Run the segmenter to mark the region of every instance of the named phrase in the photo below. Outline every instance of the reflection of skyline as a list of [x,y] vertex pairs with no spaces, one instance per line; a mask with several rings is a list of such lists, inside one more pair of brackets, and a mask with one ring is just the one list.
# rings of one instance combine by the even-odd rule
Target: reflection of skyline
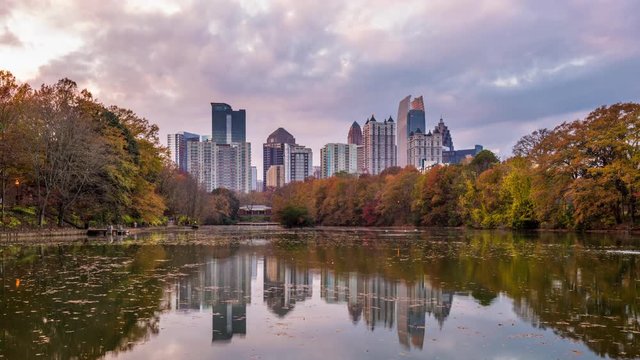
[[255,256],[248,254],[242,254],[220,259],[211,257],[205,263],[195,266],[199,270],[188,277],[180,278],[175,286],[175,309],[186,311],[194,310],[201,311],[211,309],[212,313],[212,342],[221,341],[230,341],[234,334],[242,336],[246,335],[246,305],[251,299],[251,277],[255,274],[256,262]]
[[300,302],[304,301],[312,296],[312,283],[310,274],[308,269],[298,269],[289,265],[282,259],[270,256],[264,257],[264,280],[263,278],[264,290],[263,299],[270,310],[280,317],[286,316],[295,306],[296,302]]
[[363,316],[367,328],[373,331],[375,327],[381,325],[387,328],[392,328],[395,320],[399,342],[407,348],[414,347],[422,350],[425,335],[426,315],[433,316],[441,328],[451,310],[454,292],[432,287],[428,279],[424,278],[412,283],[388,280],[378,276],[364,276],[353,272],[336,275],[333,271],[324,269],[321,273],[321,297],[328,303],[337,303],[346,302],[350,317],[354,324],[358,323]]

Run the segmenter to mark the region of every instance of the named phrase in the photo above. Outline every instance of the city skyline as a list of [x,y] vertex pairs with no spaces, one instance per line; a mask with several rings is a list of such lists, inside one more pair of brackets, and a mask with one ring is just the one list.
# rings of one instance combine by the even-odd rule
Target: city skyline
[[[247,132],[247,141],[259,145],[276,127],[284,127],[314,151],[314,163],[319,163],[319,150],[324,144],[343,140],[335,132],[346,132],[354,120],[362,124],[372,112],[379,118],[396,117],[397,103],[408,94],[424,95],[427,124],[435,124],[442,114],[456,137],[455,141],[458,148],[472,148],[479,138],[485,147],[505,158],[518,138],[532,130],[578,119],[600,105],[637,100],[640,84],[629,75],[640,71],[639,23],[634,21],[640,7],[637,1],[582,3],[528,2],[493,0],[473,2],[412,1],[401,7],[389,1],[309,4],[290,2],[243,1],[220,4],[195,0],[188,2],[130,0],[122,2],[23,2],[8,0],[0,13],[0,66],[35,87],[68,76],[103,102],[129,108],[160,127],[160,140],[166,145],[167,135],[184,131],[207,135],[211,126],[209,102],[221,101],[246,110],[251,127]],[[254,159],[262,158],[259,146],[252,153]]]

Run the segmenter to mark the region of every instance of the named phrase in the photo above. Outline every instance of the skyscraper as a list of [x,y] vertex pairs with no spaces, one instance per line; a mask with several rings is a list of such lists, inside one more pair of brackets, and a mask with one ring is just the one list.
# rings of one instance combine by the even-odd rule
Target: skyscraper
[[419,129],[416,131],[411,133],[408,140],[409,141],[408,146],[409,164],[420,170],[423,170],[436,164],[443,162],[442,155],[442,135],[436,127],[433,133],[430,130],[426,135]]
[[361,129],[359,125],[356,121],[354,121],[349,130],[347,138],[347,143],[349,144],[362,145],[363,139],[363,137]]
[[271,165],[284,165],[284,152],[285,144],[295,144],[295,138],[283,128],[279,128],[270,134],[263,146],[263,190],[266,190],[267,186],[267,172]]
[[398,162],[398,166],[403,167],[409,164],[408,157],[408,139],[411,132],[415,133],[418,129],[424,133],[426,130],[425,109],[422,95],[411,100],[411,94],[400,101],[398,111],[398,128],[397,132]]
[[345,172],[349,174],[358,174],[358,145],[353,144],[328,143],[321,150],[320,156],[321,160],[321,172],[322,178],[328,178],[339,172]]
[[209,140],[205,141],[189,141],[187,144],[187,170],[208,193],[217,188],[225,188],[233,191],[244,192],[249,192],[251,188],[251,174],[250,170],[251,156],[251,152],[250,143],[245,143],[217,144]]
[[364,172],[364,152],[363,137],[361,129],[358,123],[354,121],[349,131],[347,139],[349,144],[353,144],[357,146],[357,173],[360,174]]
[[365,122],[363,134],[365,172],[373,175],[377,175],[385,169],[391,167],[396,166],[397,162],[396,151],[397,151],[395,142],[396,138],[395,124],[391,116],[383,122],[378,122],[373,115]]
[[212,111],[212,140],[218,144],[229,144],[233,142],[239,143],[246,142],[246,111],[243,109],[234,111],[231,106],[225,103],[211,103]]
[[300,145],[294,144],[284,144],[284,158],[285,180],[285,184],[295,181],[303,181],[308,177],[312,176],[313,174],[312,149]]
[[257,167],[255,166],[251,166],[251,191],[256,191],[258,190],[257,183]]
[[199,135],[187,132],[182,132],[184,133],[168,134],[168,146],[170,154],[170,158],[176,165],[180,170],[186,172],[187,170],[187,141],[199,141],[200,137]]

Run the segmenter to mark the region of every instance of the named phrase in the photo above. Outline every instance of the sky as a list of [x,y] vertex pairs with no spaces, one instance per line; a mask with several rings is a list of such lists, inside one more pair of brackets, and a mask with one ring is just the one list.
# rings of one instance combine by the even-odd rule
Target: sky
[[534,130],[581,118],[600,105],[640,100],[640,1],[636,0],[455,0],[334,0],[312,1],[288,0],[179,0],[0,0],[0,68],[11,71],[20,81],[36,86],[68,77],[93,93],[102,103],[128,108],[160,127],[161,141],[166,144],[167,134],[186,131],[207,135],[211,132],[211,102],[224,102],[247,111],[247,138],[252,144],[252,161],[262,175],[262,144],[277,127],[284,127],[295,136],[298,143],[313,148],[315,165],[319,165],[319,149],[328,142],[346,142],[347,131],[354,120],[362,125],[369,116],[396,118],[398,102],[407,95],[424,96],[428,129],[433,127],[442,115],[459,150],[481,144],[505,159],[518,139]]

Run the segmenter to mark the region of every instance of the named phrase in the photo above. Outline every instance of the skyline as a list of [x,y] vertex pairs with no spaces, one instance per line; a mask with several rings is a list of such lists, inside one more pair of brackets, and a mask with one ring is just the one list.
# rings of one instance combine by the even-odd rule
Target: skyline
[[170,1],[83,2],[70,0],[57,2],[8,0],[0,13],[0,66],[34,87],[68,77],[93,93],[102,103],[127,107],[159,126],[161,142],[166,145],[167,134],[187,131],[205,135],[211,133],[210,102],[223,102],[247,111],[247,141],[254,143],[253,164],[261,168],[262,144],[277,127],[285,127],[301,144],[314,149],[314,164],[319,164],[319,149],[327,143],[344,142],[353,120],[361,125],[373,113],[378,118],[396,117],[398,102],[407,95],[424,95],[427,127],[433,129],[442,114],[453,134],[456,147],[469,148],[478,143],[505,158],[518,138],[540,127],[550,127],[582,117],[600,105],[638,100],[640,84],[629,75],[640,71],[640,24],[633,20],[640,7],[636,1],[602,2],[523,2],[499,0],[449,2],[443,1],[413,1],[401,6],[385,1],[343,3],[335,0],[312,5],[290,1],[188,2],[174,3]]

